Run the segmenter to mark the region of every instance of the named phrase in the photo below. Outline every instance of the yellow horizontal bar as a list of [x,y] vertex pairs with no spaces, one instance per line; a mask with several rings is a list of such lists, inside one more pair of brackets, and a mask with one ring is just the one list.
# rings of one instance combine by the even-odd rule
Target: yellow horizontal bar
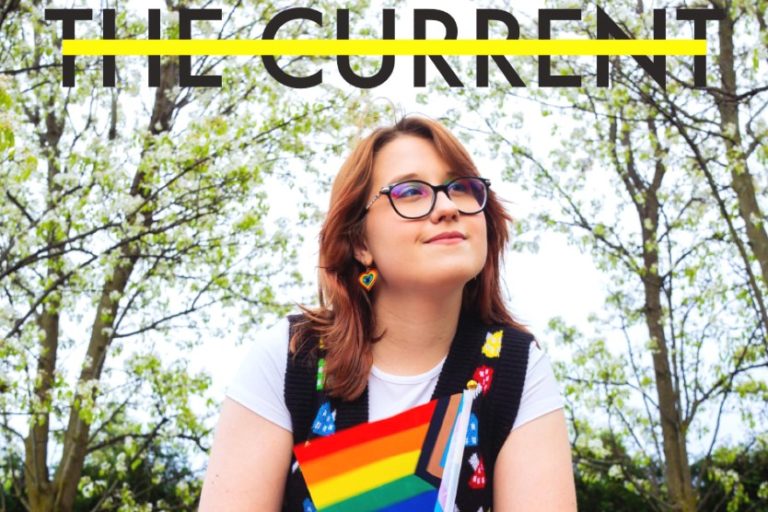
[[63,40],[62,55],[80,55],[100,56],[105,55],[242,55],[330,56],[343,55],[452,55],[463,56],[486,55],[515,55],[526,56],[549,55],[707,55],[706,40],[334,40],[303,39],[299,40],[95,40]]

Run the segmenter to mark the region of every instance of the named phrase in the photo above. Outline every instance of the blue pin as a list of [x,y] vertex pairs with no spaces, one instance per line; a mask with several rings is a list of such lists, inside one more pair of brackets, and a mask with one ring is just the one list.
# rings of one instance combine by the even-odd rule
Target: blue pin
[[306,498],[303,502],[303,512],[317,512],[315,507],[312,502],[310,498]]
[[465,446],[473,447],[478,445],[478,420],[475,414],[471,412],[469,423],[467,430]]
[[320,408],[312,424],[312,432],[320,436],[327,436],[335,433],[335,413],[331,409],[330,403],[326,401]]

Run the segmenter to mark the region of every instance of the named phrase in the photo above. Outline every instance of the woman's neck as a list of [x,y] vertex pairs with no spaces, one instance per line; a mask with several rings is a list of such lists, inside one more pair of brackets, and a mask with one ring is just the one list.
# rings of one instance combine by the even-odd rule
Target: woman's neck
[[425,372],[437,365],[447,354],[456,331],[461,307],[462,289],[449,294],[428,298],[420,294],[392,294],[382,293],[375,298],[373,307],[376,323],[377,334],[385,333],[380,341],[374,344],[373,349],[374,364],[383,371],[398,375],[412,375]]

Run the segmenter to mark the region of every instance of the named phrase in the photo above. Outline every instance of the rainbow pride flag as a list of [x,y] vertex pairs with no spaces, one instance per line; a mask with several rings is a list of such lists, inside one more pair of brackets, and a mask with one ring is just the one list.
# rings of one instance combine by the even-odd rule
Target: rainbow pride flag
[[317,512],[346,512],[447,511],[453,508],[472,401],[475,395],[471,390],[435,400],[392,417],[346,429],[325,437],[320,437],[295,446],[294,451]]

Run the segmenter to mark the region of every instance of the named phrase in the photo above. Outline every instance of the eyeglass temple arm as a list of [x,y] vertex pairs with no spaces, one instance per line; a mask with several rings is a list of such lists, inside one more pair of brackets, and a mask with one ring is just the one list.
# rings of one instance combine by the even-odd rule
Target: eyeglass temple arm
[[366,212],[371,206],[381,195],[389,193],[390,187],[388,186],[381,188],[380,190],[365,207]]

